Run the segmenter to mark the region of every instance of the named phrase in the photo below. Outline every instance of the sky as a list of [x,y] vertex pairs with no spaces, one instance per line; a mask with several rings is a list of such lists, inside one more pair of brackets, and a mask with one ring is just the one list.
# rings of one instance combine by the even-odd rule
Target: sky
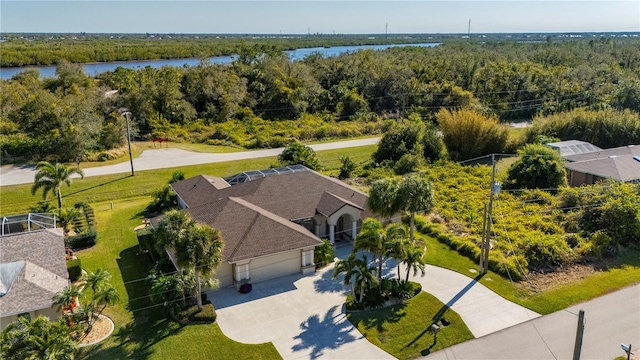
[[470,24],[471,33],[532,32],[640,32],[640,0],[613,1],[605,0],[593,1],[517,0],[491,1],[486,0],[446,1],[271,1],[184,1],[180,0],[166,1],[86,1],[38,1],[24,0],[14,1],[0,0],[0,31],[4,33],[15,32],[86,33],[185,33],[292,34],[321,33],[325,34],[418,33],[466,33]]

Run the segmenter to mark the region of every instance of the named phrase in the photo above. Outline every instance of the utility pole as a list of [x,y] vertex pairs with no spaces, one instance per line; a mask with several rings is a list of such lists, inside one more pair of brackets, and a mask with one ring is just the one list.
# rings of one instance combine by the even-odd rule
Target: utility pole
[[470,39],[470,31],[471,23],[471,19],[469,19],[468,26],[468,39]]
[[494,195],[498,194],[500,190],[500,183],[495,182],[496,168],[495,154],[491,154],[492,164],[492,173],[490,190],[491,188],[489,203],[485,210],[484,228],[482,240],[480,260],[480,274],[483,275],[488,271],[488,265],[490,245],[490,240],[492,220],[492,207]]
[[577,329],[575,342],[573,356],[572,360],[580,360],[582,341],[583,341],[584,323],[585,325],[584,318],[584,310],[579,310]]
[[385,23],[385,42],[388,42],[388,23]]
[[134,170],[132,156],[131,145],[130,130],[129,117],[131,113],[125,108],[121,108],[120,111],[125,117],[126,121],[127,131],[127,138],[129,154],[131,169],[131,176],[135,176]]

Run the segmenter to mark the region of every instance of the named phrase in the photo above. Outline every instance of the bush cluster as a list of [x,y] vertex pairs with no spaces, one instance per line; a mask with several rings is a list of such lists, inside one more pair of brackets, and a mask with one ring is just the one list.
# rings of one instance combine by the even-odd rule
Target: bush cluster
[[79,259],[71,259],[66,262],[68,272],[69,276],[69,279],[73,282],[77,281],[81,276],[81,270],[82,272],[81,264],[81,260]]
[[90,247],[96,244],[98,237],[98,233],[95,228],[91,227],[84,231],[75,235],[65,237],[65,246],[74,249],[81,249]]

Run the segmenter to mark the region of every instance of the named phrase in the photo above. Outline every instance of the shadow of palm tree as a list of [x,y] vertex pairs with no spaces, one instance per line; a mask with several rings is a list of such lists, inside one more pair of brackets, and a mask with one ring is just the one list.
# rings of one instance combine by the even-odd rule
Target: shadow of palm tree
[[[367,330],[376,327],[376,331],[381,332],[385,330],[383,325],[391,323],[395,323],[401,320],[406,314],[405,308],[407,307],[406,303],[400,303],[386,308],[369,310],[374,313],[372,316],[368,316],[361,319],[358,315],[358,322],[353,325],[357,327],[361,322]],[[369,311],[364,311],[359,314],[367,314]]]
[[328,292],[331,293],[342,293],[346,294],[350,291],[344,284],[344,274],[340,274],[337,278],[333,279],[333,265],[332,268],[326,271],[319,277],[314,281],[314,287],[317,292],[324,293]]
[[293,338],[301,342],[292,347],[293,352],[298,352],[306,350],[310,350],[309,358],[315,359],[323,355],[325,350],[330,349],[336,349],[345,344],[355,341],[356,337],[351,333],[353,326],[346,317],[345,314],[340,311],[336,305],[327,311],[322,319],[317,314],[310,316],[307,320],[300,324],[301,333]]

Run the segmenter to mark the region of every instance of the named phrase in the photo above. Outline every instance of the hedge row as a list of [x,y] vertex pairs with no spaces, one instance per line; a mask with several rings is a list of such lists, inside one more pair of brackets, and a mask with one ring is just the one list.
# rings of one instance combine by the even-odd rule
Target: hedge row
[[77,281],[81,276],[81,260],[79,259],[71,259],[73,260],[68,260],[66,263],[69,276],[69,279],[73,282]]
[[66,237],[65,240],[65,247],[74,249],[74,250],[78,249],[87,248],[95,245],[98,239],[98,234],[95,228],[92,227],[84,231],[75,235]]

